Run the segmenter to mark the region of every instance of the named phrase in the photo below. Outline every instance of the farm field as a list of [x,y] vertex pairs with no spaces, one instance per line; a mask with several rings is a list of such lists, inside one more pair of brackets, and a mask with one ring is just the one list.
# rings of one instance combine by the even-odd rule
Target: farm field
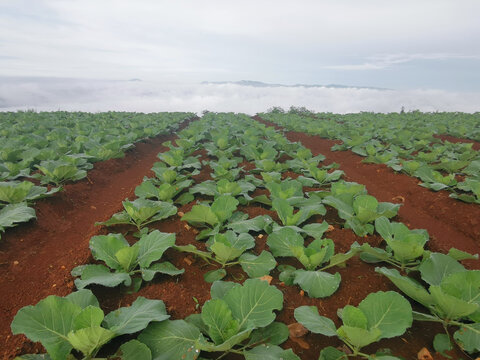
[[[63,189],[27,205],[36,210],[36,220],[6,229],[0,241],[0,346],[3,358],[44,359],[25,355],[48,351],[52,359],[80,358],[165,359],[342,359],[346,358],[415,359],[422,348],[427,348],[435,359],[475,359],[480,350],[480,284],[478,255],[480,232],[480,169],[478,120],[474,117],[449,125],[448,114],[407,115],[410,128],[393,129],[403,124],[400,115],[391,115],[391,127],[380,136],[358,130],[369,122],[367,113],[350,126],[346,117],[274,112],[256,115],[206,113],[200,120],[185,113],[173,122],[177,124],[124,149],[125,157],[96,162],[79,182],[64,181]],[[430,131],[413,132],[415,121],[424,123]],[[25,180],[31,173],[20,172],[7,182]],[[21,155],[12,153],[11,163],[18,163]],[[402,132],[402,143],[397,143],[396,131]],[[378,128],[389,120],[378,117]],[[59,184],[48,183],[48,191]]]

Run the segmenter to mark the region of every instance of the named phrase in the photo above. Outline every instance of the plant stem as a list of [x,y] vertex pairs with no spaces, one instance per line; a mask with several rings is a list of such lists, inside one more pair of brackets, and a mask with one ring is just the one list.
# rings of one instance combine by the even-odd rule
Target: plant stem
[[414,319],[417,321],[424,321],[435,322],[444,323],[444,320],[440,318],[435,315],[426,314],[414,311],[413,310],[414,315],[415,313],[417,314],[425,316],[425,319]]
[[239,261],[235,261],[233,262],[228,262],[222,265],[224,266],[221,267],[224,267],[236,265],[240,263]]
[[357,355],[367,358],[367,359],[371,357],[369,356],[371,355],[367,354],[361,352],[357,352]]
[[233,353],[242,355],[244,353],[241,351],[233,349],[230,349],[226,351],[215,360],[217,360],[221,359],[228,355],[229,353]]
[[200,257],[206,261],[208,262],[208,260],[219,263],[207,252],[206,252],[199,250],[193,246],[187,246],[173,246],[174,249],[181,252],[186,252],[191,253]]
[[480,329],[476,329],[476,328],[470,326],[470,324],[467,324],[451,320],[445,323],[448,324],[449,324],[461,327],[461,328],[465,328],[476,333],[476,334],[480,335]]
[[341,339],[353,353],[354,356],[356,356],[357,352],[354,346],[352,345],[344,339]]

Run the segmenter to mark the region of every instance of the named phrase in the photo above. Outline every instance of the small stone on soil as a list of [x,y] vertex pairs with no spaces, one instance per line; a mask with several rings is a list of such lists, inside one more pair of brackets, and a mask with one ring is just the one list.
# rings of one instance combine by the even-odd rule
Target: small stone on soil
[[417,357],[418,360],[434,360],[428,349],[424,347],[418,352]]
[[297,338],[302,336],[306,334],[308,331],[302,324],[298,323],[293,323],[288,325],[289,333],[290,338],[294,337]]
[[291,338],[292,341],[296,343],[303,349],[307,350],[311,347],[309,345],[304,339],[300,338]]
[[266,275],[263,276],[258,279],[268,282],[268,284],[271,284],[272,278],[273,280],[272,276]]

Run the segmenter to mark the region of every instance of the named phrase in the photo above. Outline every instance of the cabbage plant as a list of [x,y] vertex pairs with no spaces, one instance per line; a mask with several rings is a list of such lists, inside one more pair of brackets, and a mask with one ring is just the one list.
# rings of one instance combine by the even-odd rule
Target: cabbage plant
[[[380,353],[373,355],[362,352],[363,348],[382,339],[400,336],[412,325],[413,318],[411,305],[405,298],[398,293],[393,291],[384,292],[380,291],[369,295],[356,306],[348,305],[337,312],[343,323],[338,329],[332,320],[319,314],[317,308],[313,306],[302,306],[295,309],[294,315],[296,320],[313,333],[319,334],[329,337],[338,337],[351,351],[352,355],[367,359],[391,360],[400,358]],[[320,359],[347,359],[347,354],[342,351],[332,347],[327,347],[320,352]]]
[[[64,297],[50,295],[33,306],[26,306],[19,310],[11,324],[12,334],[25,334],[30,340],[40,342],[47,351],[48,356],[36,355],[28,355],[20,357],[20,359],[50,359],[54,360],[75,359],[72,353],[73,349],[80,352],[85,360],[93,359],[102,347],[116,337],[136,333],[144,329],[150,322],[162,322],[170,317],[166,312],[164,303],[160,300],[151,300],[140,296],[128,307],[122,307],[105,315],[96,298],[90,290],[81,290]],[[130,340],[119,347],[118,356],[125,360],[151,360],[151,353],[146,345],[136,340]]]

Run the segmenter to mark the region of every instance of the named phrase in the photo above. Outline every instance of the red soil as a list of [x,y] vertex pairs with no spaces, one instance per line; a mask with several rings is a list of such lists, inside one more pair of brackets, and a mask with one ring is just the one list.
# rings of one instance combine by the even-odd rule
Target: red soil
[[[90,180],[70,185],[60,196],[37,203],[38,222],[9,231],[0,244],[0,290],[2,294],[0,301],[0,348],[4,349],[2,354],[5,359],[11,359],[17,354],[41,351],[41,347],[31,343],[22,336],[12,336],[9,329],[10,323],[17,310],[23,306],[35,303],[49,294],[66,295],[74,289],[70,271],[74,266],[92,261],[88,247],[88,241],[92,235],[135,230],[127,225],[108,228],[94,226],[94,222],[105,220],[121,209],[121,201],[128,197],[133,198],[133,191],[155,162],[157,152],[162,151],[161,143],[168,138],[164,137],[139,145],[123,159],[99,163],[89,174]],[[350,180],[366,184],[369,192],[383,201],[392,201],[393,197],[400,195],[406,199],[398,218],[416,228],[427,228],[432,236],[430,247],[436,250],[447,250],[453,239],[470,239],[472,243],[463,241],[454,246],[469,251],[476,243],[465,234],[452,228],[453,218],[449,221],[433,216],[433,210],[423,207],[422,202],[437,206],[438,195],[420,187],[409,178],[375,166],[375,171],[371,172],[372,166],[360,163],[361,158],[344,157],[346,162],[332,156],[349,155],[343,152],[329,153],[331,142],[297,133],[288,133],[289,140],[300,140],[315,153],[321,152],[331,161],[339,162]],[[172,319],[179,319],[200,311],[201,306],[209,297],[210,285],[203,282],[203,273],[216,268],[191,255],[168,250],[164,258],[186,272],[178,277],[160,276],[142,287],[138,293],[128,295],[123,288],[92,287],[106,313],[119,307],[129,305],[139,296],[163,300]],[[357,305],[370,292],[396,290],[388,280],[374,272],[374,267],[355,258],[350,260],[345,268],[336,267],[328,270],[333,273],[338,271],[342,277],[340,288],[333,296],[325,299],[314,299],[301,295],[299,287],[282,285],[278,281],[278,271],[272,271],[273,283],[284,293],[284,307],[276,319],[290,325],[295,322],[293,315],[294,308],[303,305],[316,305],[321,314],[329,317],[339,325],[336,310],[348,304]],[[363,350],[369,353],[386,346],[407,359],[414,359],[418,351],[425,346],[431,348],[434,334],[442,332],[442,327],[435,324],[416,323],[400,338],[381,341]],[[316,216],[311,221],[318,222],[327,221],[336,226],[326,236],[334,240],[337,253],[347,251],[354,241],[367,242],[377,247],[382,239],[375,235],[360,239],[350,230],[343,229],[335,223],[339,220],[334,210],[329,209],[325,217]],[[176,233],[177,245],[193,244],[204,250],[204,243],[194,240],[197,230],[181,221],[178,215],[151,226],[161,231]],[[324,346],[341,346],[340,340],[308,333],[305,338],[310,349],[304,349],[296,342],[289,340],[283,346],[290,347],[304,360],[316,359]],[[267,214],[278,220],[275,213],[263,206],[239,207],[251,217]],[[227,281],[242,281],[247,277],[238,265],[228,269]],[[265,249],[268,236],[255,236],[257,243],[254,252],[258,254]],[[194,178],[197,183],[209,179],[210,168],[204,166],[201,173]],[[113,341],[99,356],[114,352],[120,343]],[[435,230],[440,223],[454,235],[450,238]],[[279,263],[301,267],[295,260],[279,259]],[[180,213],[189,211],[195,203],[190,203],[179,208]],[[467,215],[466,209],[460,208],[457,222]],[[443,209],[447,200],[462,204],[447,197],[439,202]],[[403,187],[397,188],[397,176],[403,179]],[[417,202],[417,188],[425,192]],[[452,354],[454,358],[466,357],[458,351]],[[471,230],[478,233],[480,227],[477,223]],[[234,355],[228,355],[225,359],[240,359]],[[407,215],[421,205],[415,214]],[[436,216],[447,215],[445,210]],[[377,167],[383,180],[377,176]],[[204,158],[204,152],[198,152]]]

